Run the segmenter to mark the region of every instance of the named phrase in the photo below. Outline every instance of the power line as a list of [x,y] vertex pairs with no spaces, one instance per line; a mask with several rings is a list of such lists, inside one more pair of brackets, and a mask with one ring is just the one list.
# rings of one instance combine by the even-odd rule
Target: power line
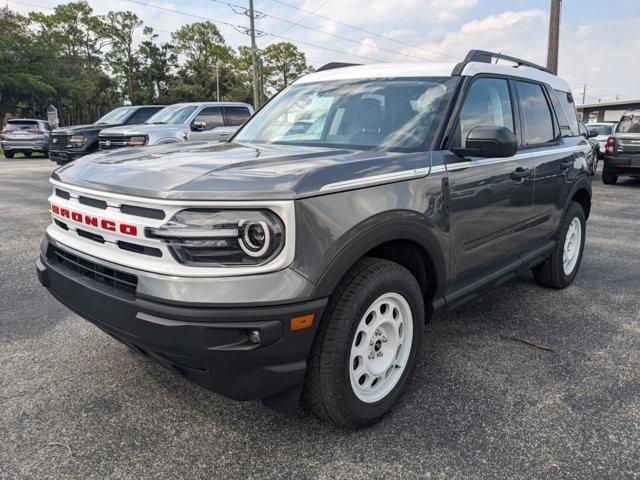
[[420,46],[407,42],[380,34],[352,25],[318,14],[313,11],[310,11],[285,2],[280,0],[272,0],[275,2],[280,4],[318,17],[336,24],[362,32],[380,38],[414,48],[426,51],[430,53],[435,54],[457,60],[460,58],[446,54]]
[[[326,0],[317,7],[314,10],[307,14],[299,20],[297,22],[293,23],[286,28],[282,31],[281,30],[280,34],[283,34],[290,30],[296,26],[300,25],[300,24],[311,16],[332,0]],[[272,41],[269,41],[264,44],[262,48],[264,48],[269,45]]]
[[55,10],[55,8],[50,7],[46,6],[33,4],[15,0],[7,0],[6,6],[8,7],[9,3],[13,3],[36,8],[42,8],[48,10]]
[[[179,11],[157,5],[145,3],[137,0],[125,0],[125,1],[147,7],[161,10],[175,14],[187,16],[227,26],[238,30],[236,31],[246,31],[246,27],[219,20],[215,20],[211,18],[186,12]],[[255,33],[260,33],[278,38],[295,43],[302,44],[310,47],[344,55],[376,62],[380,62],[380,60],[370,57],[347,52],[302,41],[293,39],[282,35],[263,31],[258,31]]]
[[[321,29],[309,26],[297,24],[294,22],[271,14],[267,14],[263,12],[258,12],[263,15],[263,18],[267,16],[272,19],[290,24],[293,26],[297,25],[308,30],[353,43],[359,46],[363,45],[361,40],[356,40],[346,37],[321,30]],[[397,55],[405,56],[414,59],[426,61],[426,58],[413,55],[389,49],[375,45],[369,45],[376,49]],[[211,0],[214,2],[226,5],[233,9],[235,13],[239,13],[234,9],[243,9],[244,7],[222,0]]]

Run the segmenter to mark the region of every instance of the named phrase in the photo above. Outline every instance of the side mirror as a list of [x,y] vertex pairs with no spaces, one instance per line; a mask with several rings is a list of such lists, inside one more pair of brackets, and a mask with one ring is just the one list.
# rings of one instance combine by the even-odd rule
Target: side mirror
[[598,131],[596,130],[590,130],[589,132],[588,130],[588,134],[587,138],[591,138],[599,136],[598,135]]
[[200,132],[205,130],[207,125],[206,122],[202,121],[193,121],[191,125],[191,130],[193,131]]
[[467,137],[466,144],[466,148],[457,148],[453,149],[454,153],[462,157],[472,156],[488,158],[499,158],[510,157],[516,154],[517,150],[517,139],[513,132],[504,126],[477,126],[470,130]]

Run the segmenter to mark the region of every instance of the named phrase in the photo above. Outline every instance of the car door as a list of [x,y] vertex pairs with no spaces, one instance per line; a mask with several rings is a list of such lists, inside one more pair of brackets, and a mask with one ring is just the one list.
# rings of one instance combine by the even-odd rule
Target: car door
[[213,141],[221,139],[222,128],[224,128],[224,120],[222,106],[208,106],[201,109],[196,115],[191,123],[188,138],[189,141]]
[[[537,223],[531,229],[532,242],[552,237],[557,229],[564,209],[564,201],[582,168],[586,170],[586,154],[592,150],[588,141],[580,135],[575,107],[565,105],[568,94],[563,92],[566,100],[561,102],[556,93],[542,84],[518,80],[515,84],[519,103],[523,136],[523,148],[531,153],[534,165],[535,187],[533,207]],[[578,153],[585,158],[577,159]]]
[[[531,155],[520,147],[515,156],[507,158],[462,158],[452,153],[446,155],[449,187],[449,202],[451,243],[450,268],[452,284],[457,284],[511,260],[529,248],[530,244],[526,229],[532,217],[533,183]],[[450,148],[465,147],[467,133],[476,126],[503,126],[509,128],[519,139],[520,129],[513,87],[507,78],[480,77],[472,80],[453,126],[449,144]]]

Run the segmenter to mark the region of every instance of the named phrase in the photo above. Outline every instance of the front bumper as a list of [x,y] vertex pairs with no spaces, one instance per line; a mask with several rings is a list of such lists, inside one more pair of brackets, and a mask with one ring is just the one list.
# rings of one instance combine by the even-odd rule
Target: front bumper
[[[262,399],[264,405],[284,413],[290,413],[295,410],[306,372],[306,359],[312,344],[316,328],[326,304],[326,299],[274,306],[215,307],[216,305],[194,307],[160,302],[113,289],[66,267],[57,262],[50,246],[36,263],[39,280],[56,299],[112,336],[153,360],[207,389],[236,400]],[[316,316],[312,327],[294,331],[290,329],[290,318],[312,313]],[[260,342],[256,345],[249,340],[249,332],[255,330],[260,333]]]
[[50,160],[60,163],[70,162],[80,157],[88,154],[88,152],[80,150],[55,150],[51,149],[49,152],[49,156]]

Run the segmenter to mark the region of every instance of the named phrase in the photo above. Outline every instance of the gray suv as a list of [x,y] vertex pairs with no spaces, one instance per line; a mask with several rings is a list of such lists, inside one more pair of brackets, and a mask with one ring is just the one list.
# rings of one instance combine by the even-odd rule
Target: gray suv
[[50,148],[50,134],[52,127],[50,123],[44,120],[32,119],[10,119],[0,133],[0,145],[6,158],[13,158],[16,153],[22,153],[25,157],[29,157],[34,153],[38,152],[43,153],[47,156]]
[[[58,300],[131,348],[206,388],[238,400],[260,399],[267,407],[290,415],[300,403],[318,416],[350,429],[380,420],[400,398],[419,359],[426,322],[443,315],[529,268],[539,285],[560,290],[570,285],[578,274],[591,205],[590,144],[581,134],[568,83],[533,63],[488,52],[471,51],[463,63],[353,66],[333,65],[296,80],[248,121],[230,142],[148,148],[95,154],[52,173],[51,219],[36,266],[40,281]],[[493,64],[496,57],[515,66]]]
[[99,135],[100,150],[106,150],[130,146],[147,146],[198,141],[217,141],[228,140],[253,113],[253,108],[247,104],[236,102],[203,102],[199,103],[182,103],[169,106],[154,115],[141,125],[117,127],[102,130]]

